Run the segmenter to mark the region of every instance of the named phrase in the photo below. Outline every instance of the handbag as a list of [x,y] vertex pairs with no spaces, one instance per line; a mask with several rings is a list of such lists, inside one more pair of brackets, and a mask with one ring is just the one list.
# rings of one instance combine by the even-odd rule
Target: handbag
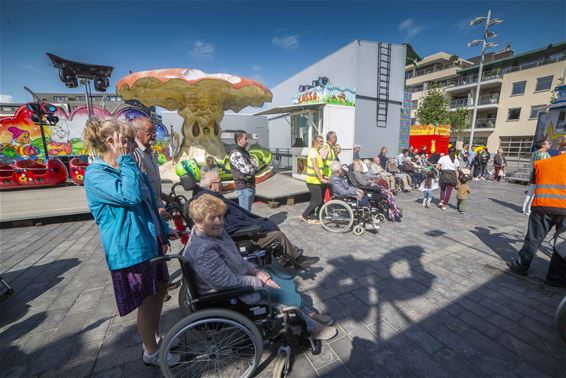
[[440,185],[447,185],[456,186],[457,184],[457,179],[456,172],[452,170],[441,170],[439,179]]

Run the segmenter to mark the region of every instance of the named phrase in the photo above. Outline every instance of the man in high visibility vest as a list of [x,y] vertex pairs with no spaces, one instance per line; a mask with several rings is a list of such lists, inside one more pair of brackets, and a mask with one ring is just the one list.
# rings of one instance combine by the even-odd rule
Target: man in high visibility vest
[[335,150],[335,146],[337,142],[337,136],[335,131],[329,131],[326,135],[326,142],[320,150],[320,154],[323,161],[323,176],[328,179],[332,175],[331,171],[330,166],[335,159],[336,161],[337,155]]
[[551,242],[553,246],[553,252],[544,284],[555,287],[566,287],[566,153],[566,137],[563,137],[560,143],[561,154],[551,158],[534,162],[533,177],[535,186],[534,197],[531,207],[531,213],[529,218],[528,229],[523,246],[519,252],[519,257],[506,263],[512,272],[525,276],[538,249],[551,229],[555,227],[555,233]]

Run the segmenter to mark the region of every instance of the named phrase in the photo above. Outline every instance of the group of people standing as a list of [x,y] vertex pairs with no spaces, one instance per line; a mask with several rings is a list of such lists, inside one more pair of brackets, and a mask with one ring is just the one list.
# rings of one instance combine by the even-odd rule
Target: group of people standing
[[[147,365],[159,365],[158,347],[161,341],[159,326],[163,303],[166,297],[169,278],[167,266],[164,262],[151,263],[151,259],[167,253],[170,241],[179,238],[179,233],[167,226],[170,215],[165,208],[157,159],[152,150],[157,130],[150,119],[140,118],[128,123],[114,119],[100,120],[92,119],[86,123],[83,136],[86,146],[95,157],[85,172],[85,191],[89,207],[97,224],[111,277],[119,316],[124,316],[137,309],[137,329],[143,344],[143,362]],[[273,222],[249,212],[255,193],[255,174],[260,167],[246,149],[249,139],[246,132],[238,130],[235,134],[235,146],[230,155],[230,161],[240,205],[232,204],[219,193],[221,185],[220,177],[213,160],[208,161],[202,177],[202,190],[195,192],[188,211],[195,225],[184,253],[196,273],[199,293],[251,285],[255,287],[263,286],[274,291],[271,298],[281,298],[282,304],[299,306],[312,337],[320,339],[329,339],[337,333],[336,329],[330,326],[333,319],[304,306],[291,278],[279,272],[259,269],[245,261],[226,232],[225,226],[236,229],[254,224],[261,225],[266,237],[253,241],[261,246],[277,241],[282,245],[284,254],[298,267],[308,266],[315,259],[304,256],[302,250],[291,243]],[[170,366],[180,363],[180,354],[170,354],[164,357]],[[222,276],[210,273],[222,270]]]

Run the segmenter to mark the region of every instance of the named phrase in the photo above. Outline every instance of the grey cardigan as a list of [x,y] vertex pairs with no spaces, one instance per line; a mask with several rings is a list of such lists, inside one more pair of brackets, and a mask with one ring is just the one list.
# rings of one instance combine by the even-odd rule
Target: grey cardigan
[[[183,254],[188,261],[195,273],[196,277],[194,277],[198,293],[203,294],[222,290],[233,289],[241,287],[251,287],[258,288],[263,286],[261,280],[253,274],[258,270],[253,264],[243,259],[233,241],[224,230],[220,238],[212,237],[200,232],[193,228],[189,242]],[[242,296],[241,299],[248,303],[257,301],[258,293]]]

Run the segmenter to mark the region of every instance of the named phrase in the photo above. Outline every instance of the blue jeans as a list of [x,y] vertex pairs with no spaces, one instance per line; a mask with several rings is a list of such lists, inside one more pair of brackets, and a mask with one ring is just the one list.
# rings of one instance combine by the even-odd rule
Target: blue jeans
[[422,199],[428,199],[426,200],[431,199],[432,201],[432,190],[424,190],[423,192],[424,198]]
[[236,190],[237,195],[238,193],[239,206],[248,210],[249,211],[251,211],[251,209],[255,194],[255,188],[245,188],[240,190]]

